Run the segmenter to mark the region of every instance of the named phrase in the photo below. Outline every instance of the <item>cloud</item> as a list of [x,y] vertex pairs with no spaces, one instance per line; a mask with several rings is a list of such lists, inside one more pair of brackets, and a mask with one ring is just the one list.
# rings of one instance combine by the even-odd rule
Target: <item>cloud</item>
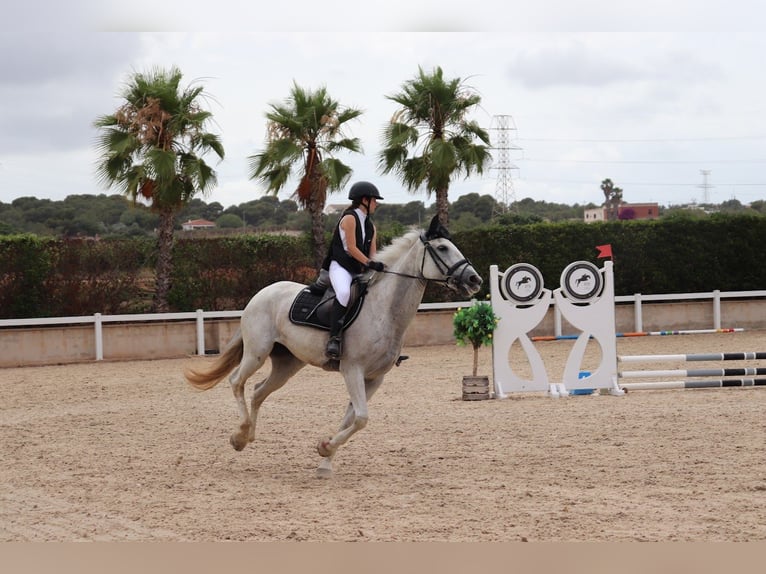
[[96,116],[109,111],[104,105],[114,96],[116,71],[128,68],[131,57],[139,47],[138,38],[134,35],[79,33],[67,31],[42,34],[12,33],[0,35],[0,53],[15,53],[17,57],[0,59],[0,101],[4,102],[0,110],[0,154],[14,154],[34,150],[56,149],[62,146],[90,146],[91,125],[82,119],[95,120]]
[[510,80],[535,90],[568,87],[605,87],[624,82],[635,82],[646,75],[646,71],[634,61],[619,60],[608,51],[608,41],[600,43],[598,47],[590,45],[576,38],[556,41],[555,37],[551,37],[551,42],[545,46],[529,49],[524,49],[511,59],[508,66],[508,76]]

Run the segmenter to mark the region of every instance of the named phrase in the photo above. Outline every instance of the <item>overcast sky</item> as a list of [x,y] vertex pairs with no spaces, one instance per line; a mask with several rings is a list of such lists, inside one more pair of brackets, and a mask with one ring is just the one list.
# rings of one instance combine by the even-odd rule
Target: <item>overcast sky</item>
[[[360,119],[350,124],[349,134],[361,138],[365,153],[338,156],[354,169],[353,180],[365,179],[376,182],[387,202],[432,201],[423,194],[409,195],[393,176],[381,177],[376,169],[382,128],[397,108],[386,96],[397,92],[419,70],[441,66],[447,78],[460,77],[483,98],[473,117],[497,140],[500,116],[510,116],[513,170],[510,200],[527,198],[567,204],[602,203],[600,182],[607,177],[624,190],[625,201],[673,204],[707,200],[716,203],[735,198],[744,203],[766,198],[766,39],[761,29],[766,13],[761,1],[674,1],[610,2],[550,0],[513,6],[509,0],[476,0],[460,4],[469,11],[459,13],[449,2],[389,0],[377,7],[347,0],[277,3],[189,0],[157,3],[141,0],[121,4],[83,0],[38,0],[18,5],[19,19],[4,22],[0,47],[0,202],[27,196],[60,200],[71,194],[115,193],[97,185],[94,119],[120,106],[119,92],[132,72],[176,65],[184,74],[184,85],[200,81],[212,97],[207,105],[216,122],[208,127],[221,136],[227,155],[222,163],[209,156],[218,173],[219,185],[204,201],[217,201],[226,207],[262,197],[262,188],[248,178],[247,157],[264,148],[266,110],[289,95],[293,81],[310,90],[323,85],[339,103],[365,110]],[[452,183],[450,200],[471,192],[499,196],[497,168],[482,175]],[[330,197],[330,203],[345,203],[345,194]],[[289,198],[295,186],[291,185],[279,197]]]

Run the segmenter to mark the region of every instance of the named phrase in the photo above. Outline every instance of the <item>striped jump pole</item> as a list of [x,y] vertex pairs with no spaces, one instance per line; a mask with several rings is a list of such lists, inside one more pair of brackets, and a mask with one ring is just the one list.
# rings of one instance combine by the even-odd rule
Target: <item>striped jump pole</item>
[[687,354],[659,355],[642,355],[618,356],[618,362],[623,363],[654,362],[683,361],[689,362],[700,361],[717,361],[766,360],[766,352],[731,352],[727,353]]
[[714,388],[737,387],[766,386],[766,379],[759,378],[753,379],[722,379],[714,380],[710,379],[696,380],[665,381],[657,382],[643,382],[622,384],[620,387],[626,390],[644,390],[677,389],[693,389]]
[[[766,375],[766,367],[736,367],[730,368],[676,369],[633,371],[618,371],[618,379],[632,379],[656,377],[742,377],[738,378],[704,379],[669,381],[650,381],[620,384],[620,387],[626,390],[687,389],[737,387],[766,386],[766,378],[753,378],[757,375]],[[766,360],[766,352],[730,352],[728,353],[709,353],[662,355],[646,355],[618,356],[618,363],[625,364],[656,362],[686,362]]]
[[757,368],[741,368],[719,369],[685,369],[663,370],[629,371],[623,371],[619,373],[619,377],[624,378],[672,377],[675,376],[700,377],[710,377],[717,376],[721,377],[738,376],[766,375],[766,368],[759,367]]
[[730,333],[743,332],[745,328],[723,328],[719,329],[697,329],[675,330],[667,330],[643,332],[623,332],[615,334],[618,337],[630,337],[653,336],[683,335],[698,334],[709,334]]

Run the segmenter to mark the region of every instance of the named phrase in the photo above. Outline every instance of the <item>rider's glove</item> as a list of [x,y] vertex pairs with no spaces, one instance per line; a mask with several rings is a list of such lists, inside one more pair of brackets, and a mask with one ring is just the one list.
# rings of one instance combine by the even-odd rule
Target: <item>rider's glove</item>
[[367,267],[375,271],[381,272],[383,271],[385,267],[383,263],[378,261],[371,260],[367,263]]

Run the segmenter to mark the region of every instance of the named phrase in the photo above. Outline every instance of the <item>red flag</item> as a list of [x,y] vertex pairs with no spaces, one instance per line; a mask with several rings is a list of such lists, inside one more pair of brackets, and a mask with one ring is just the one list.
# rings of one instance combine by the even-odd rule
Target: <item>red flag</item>
[[608,258],[606,257],[612,258],[612,249],[611,244],[607,244],[603,245],[595,246],[599,251],[597,258]]

